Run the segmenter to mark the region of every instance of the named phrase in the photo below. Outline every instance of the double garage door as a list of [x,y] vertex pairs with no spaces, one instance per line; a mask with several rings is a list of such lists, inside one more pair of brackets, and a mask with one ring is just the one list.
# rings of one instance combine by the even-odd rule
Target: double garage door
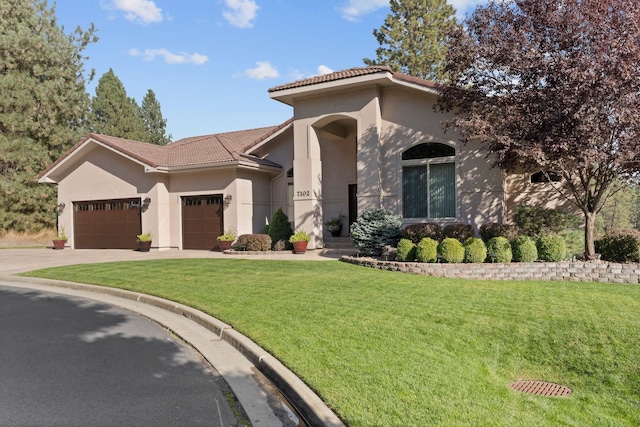
[[74,202],[74,244],[76,249],[134,249],[138,248],[137,235],[141,234],[141,202],[139,198],[124,199],[78,202]]
[[[140,198],[74,202],[74,243],[76,249],[138,249],[137,236],[142,233],[141,224],[141,202]],[[182,197],[182,218],[183,248],[209,250],[218,248],[217,236],[223,234],[223,195],[203,195]]]

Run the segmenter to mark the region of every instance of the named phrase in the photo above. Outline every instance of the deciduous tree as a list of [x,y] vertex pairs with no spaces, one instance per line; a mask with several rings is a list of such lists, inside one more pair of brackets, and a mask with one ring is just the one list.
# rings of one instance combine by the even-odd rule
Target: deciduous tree
[[36,176],[74,143],[85,132],[89,101],[85,85],[92,77],[85,75],[82,52],[88,44],[97,41],[92,24],[86,32],[80,28],[68,34],[57,24],[53,7],[49,8],[46,1],[30,0],[3,0],[0,4],[0,228],[33,231],[45,228],[52,228],[55,224],[55,187],[38,185]]
[[388,65],[392,70],[427,79],[438,81],[446,81],[446,75],[443,71],[443,65],[447,48],[445,41],[447,32],[457,25],[455,14],[455,9],[444,0],[390,0],[391,13],[387,17],[382,28],[372,31],[380,46],[376,51],[376,59],[364,59],[365,65]]
[[523,0],[502,1],[492,0],[488,5],[478,7],[466,21],[464,28],[457,28],[450,34],[446,70],[451,77],[450,85],[442,88],[439,110],[456,112],[454,118],[445,123],[445,128],[458,128],[464,141],[476,140],[484,145],[496,165],[506,170],[552,170],[562,175],[563,183],[554,187],[583,212],[585,219],[585,255],[590,258],[595,256],[594,241],[595,218],[609,194],[615,193],[615,183],[637,181],[640,170],[640,7],[636,0]]

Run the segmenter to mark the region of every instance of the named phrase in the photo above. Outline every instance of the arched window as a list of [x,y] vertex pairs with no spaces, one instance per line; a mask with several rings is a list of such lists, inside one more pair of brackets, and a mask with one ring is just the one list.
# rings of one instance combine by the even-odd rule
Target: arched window
[[456,217],[456,188],[455,147],[440,143],[422,143],[408,149],[402,153],[403,214],[404,218],[451,218]]

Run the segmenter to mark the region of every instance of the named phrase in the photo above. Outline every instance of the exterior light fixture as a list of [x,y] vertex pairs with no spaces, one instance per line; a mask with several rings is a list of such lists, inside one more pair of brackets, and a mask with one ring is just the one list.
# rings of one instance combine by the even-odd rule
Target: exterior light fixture
[[227,194],[224,199],[224,203],[227,208],[231,203],[232,199],[232,195],[231,194]]

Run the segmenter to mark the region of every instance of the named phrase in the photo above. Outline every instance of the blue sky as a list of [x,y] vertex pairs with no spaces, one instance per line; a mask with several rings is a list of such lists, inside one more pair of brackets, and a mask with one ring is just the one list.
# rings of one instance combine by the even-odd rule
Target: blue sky
[[[167,120],[167,130],[175,140],[191,136],[247,129],[281,124],[292,116],[292,108],[269,98],[267,91],[270,87],[333,71],[363,66],[363,58],[375,58],[375,51],[378,46],[372,32],[381,26],[390,11],[388,0],[62,0],[57,0],[55,16],[68,33],[78,26],[86,28],[94,22],[100,40],[86,49],[84,53],[90,57],[85,63],[86,70],[95,69],[96,76],[86,89],[93,97],[98,79],[111,68],[123,83],[128,95],[140,102],[148,89],[153,90],[161,104],[163,115]],[[485,0],[449,0],[461,17]]]

